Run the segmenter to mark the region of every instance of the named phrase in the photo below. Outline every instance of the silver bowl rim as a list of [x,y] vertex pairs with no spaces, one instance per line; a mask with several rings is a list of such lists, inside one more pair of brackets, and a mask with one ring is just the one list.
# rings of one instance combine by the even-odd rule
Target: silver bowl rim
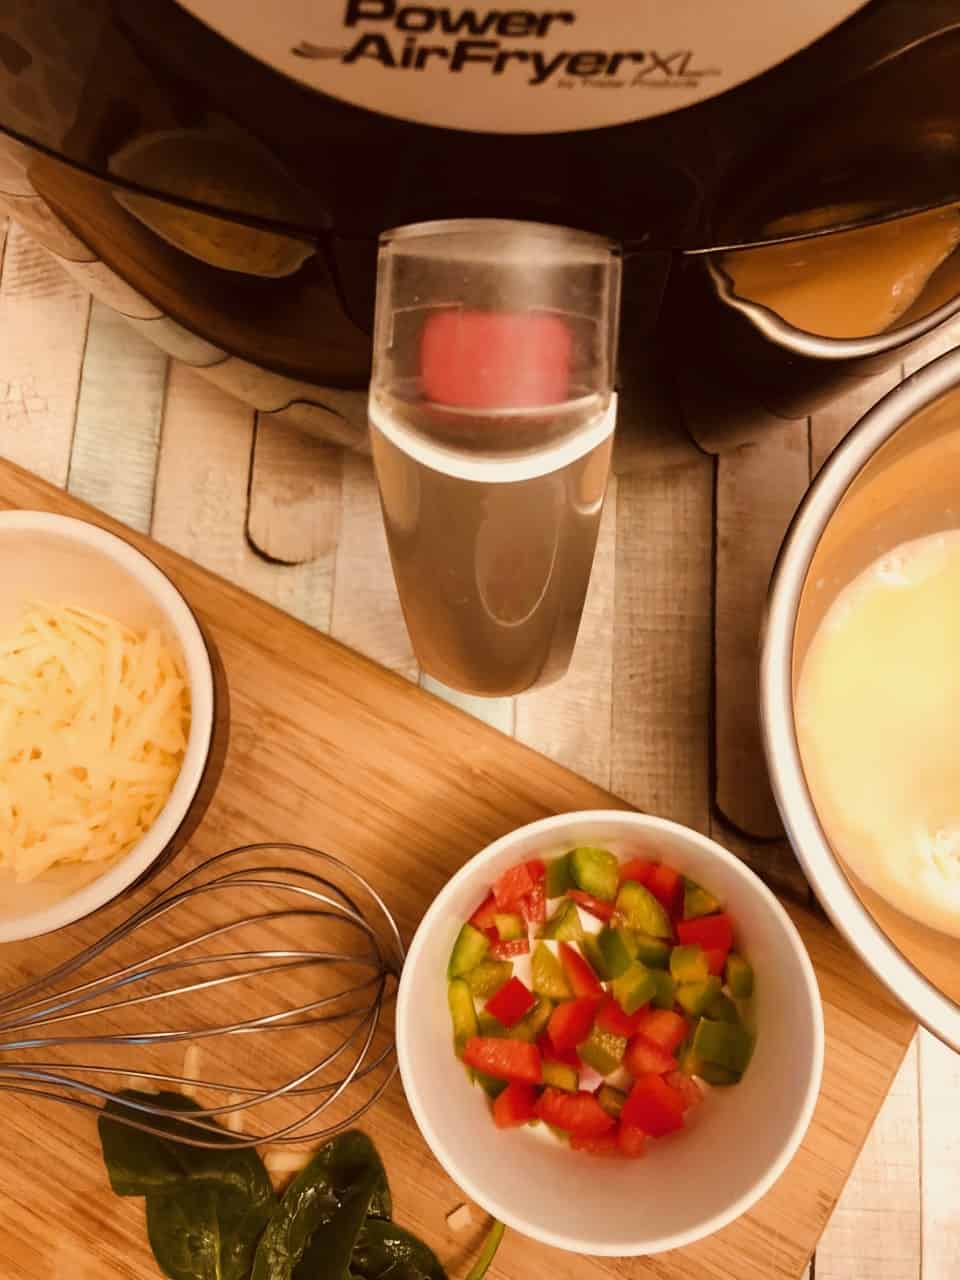
[[707,268],[720,300],[746,317],[764,337],[794,354],[818,360],[840,361],[877,356],[916,341],[955,315],[960,309],[960,294],[948,300],[933,310],[906,324],[896,326],[879,334],[852,338],[832,338],[803,330],[791,324],[770,307],[743,297],[736,293],[734,283],[721,264],[718,251],[715,256],[707,257]]
[[864,907],[828,843],[807,789],[794,727],[792,679],[794,631],[801,594],[820,538],[850,485],[881,446],[914,415],[960,383],[960,351],[946,353],[904,381],[866,413],[839,444],[821,470],[796,513],[780,549],[771,580],[761,640],[760,677],[760,707],[762,736],[772,788],[788,838],[818,899],[837,928],[882,983],[933,1035],[960,1051],[960,1006],[933,985],[899,950]]

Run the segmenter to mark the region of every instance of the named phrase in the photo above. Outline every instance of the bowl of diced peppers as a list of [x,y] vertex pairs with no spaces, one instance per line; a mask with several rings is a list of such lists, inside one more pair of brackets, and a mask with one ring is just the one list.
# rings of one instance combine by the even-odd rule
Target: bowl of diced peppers
[[404,970],[398,1001],[398,1052],[406,1092],[424,1137],[449,1173],[488,1211],[534,1237],[578,1252],[620,1255],[651,1253],[689,1243],[744,1212],[783,1170],[806,1130],[819,1087],[823,1052],[822,1016],[815,977],[798,935],[780,904],[752,872],[718,845],[691,830],[644,815],[602,812],[549,818],[505,837],[470,861],[443,890],[420,925]]
[[640,856],[622,860],[609,848],[579,846],[547,859],[528,859],[504,870],[458,932],[446,969],[455,1051],[491,1100],[492,1119],[499,1129],[544,1123],[558,1140],[588,1154],[636,1158],[646,1153],[647,1142],[684,1129],[686,1116],[705,1099],[704,1085],[729,1086],[739,1083],[753,1049],[752,1006],[754,975],[749,961],[734,948],[735,922],[709,890],[664,863]]

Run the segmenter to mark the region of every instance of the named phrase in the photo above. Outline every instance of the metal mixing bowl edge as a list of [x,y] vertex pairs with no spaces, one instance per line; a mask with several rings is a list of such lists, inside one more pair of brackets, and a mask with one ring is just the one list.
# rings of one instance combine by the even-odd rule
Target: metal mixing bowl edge
[[795,515],[780,550],[771,581],[761,639],[760,700],[762,733],[771,785],[788,838],[817,897],[835,925],[876,976],[925,1028],[960,1052],[960,1007],[935,986],[899,951],[865,908],[832,850],[819,821],[805,781],[794,725],[792,668],[795,625],[807,573],[824,530],[853,481],[879,448],[918,412],[960,383],[960,350],[954,350],[925,366],[877,403],[846,436],[822,468]]

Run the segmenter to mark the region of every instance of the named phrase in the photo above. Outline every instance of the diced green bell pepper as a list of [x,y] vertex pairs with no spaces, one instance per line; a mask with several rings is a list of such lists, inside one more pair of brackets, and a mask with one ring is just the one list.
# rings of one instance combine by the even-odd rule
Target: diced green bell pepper
[[675,1002],[676,984],[673,978],[663,970],[653,968],[650,972],[655,984],[655,992],[652,1002],[656,1008],[672,1010]]
[[696,1076],[712,1085],[731,1085],[736,1083],[741,1079],[741,1074],[709,1062],[704,1062],[695,1052],[689,1043],[679,1061],[679,1067],[681,1071],[690,1076]]
[[610,979],[616,979],[626,972],[637,957],[635,945],[635,937],[629,929],[604,926],[596,937],[597,946],[603,958],[603,967]]
[[736,1005],[729,997],[721,993],[711,1003],[705,1012],[705,1016],[714,1021],[733,1023],[739,1023],[740,1019]]
[[514,1031],[521,1026],[525,1031],[529,1031],[531,1040],[535,1040],[545,1029],[555,1006],[552,1000],[548,998],[540,998],[532,1010],[514,1027]]
[[674,948],[670,954],[669,966],[671,975],[678,983],[702,982],[710,976],[707,958],[702,948],[696,945],[682,945]]
[[508,1028],[492,1015],[485,1010],[480,1010],[477,1015],[479,1036],[486,1038],[512,1040],[533,1044],[540,1033],[525,1019]]
[[726,982],[732,996],[738,999],[750,998],[753,994],[754,980],[754,975],[752,967],[744,957],[738,953],[733,952],[727,957],[726,966]]
[[671,938],[672,929],[667,913],[657,898],[638,882],[628,880],[621,886],[616,898],[616,911],[627,925],[636,930],[656,938]]
[[691,880],[684,878],[684,919],[692,919],[713,914],[721,910],[721,904],[713,895]]
[[693,1052],[706,1064],[722,1067],[731,1072],[742,1073],[748,1064],[752,1050],[752,1039],[742,1026],[724,1022],[715,1022],[703,1017],[697,1025],[692,1044]]
[[695,1074],[708,1083],[715,1086],[726,1086],[738,1083],[742,1077],[740,1073],[715,1064],[705,1062],[700,1064],[700,1070]]
[[579,1087],[579,1075],[575,1068],[562,1063],[552,1062],[543,1062],[541,1068],[543,1085],[551,1086],[570,1092],[577,1092]]
[[531,987],[536,994],[556,1000],[570,999],[573,992],[560,961],[543,942],[538,942],[534,949],[531,961]]
[[560,898],[575,886],[571,872],[569,855],[564,855],[549,861],[546,865],[546,895],[548,899]]
[[478,1014],[478,1034],[485,1038],[507,1038],[510,1030],[491,1014],[481,1008]]
[[702,1064],[693,1050],[692,1045],[692,1040],[688,1040],[681,1051],[678,1056],[678,1067],[681,1072],[691,1076],[699,1074],[699,1068]]
[[614,854],[604,849],[589,847],[578,847],[569,854],[571,874],[578,888],[601,901],[613,901],[617,894],[619,879],[619,862]]
[[598,935],[588,934],[579,942],[584,956],[602,982],[609,981],[613,976],[609,971],[605,958],[598,941]]
[[557,909],[552,917],[545,923],[540,932],[540,937],[545,939],[578,942],[582,939],[584,933],[575,903],[567,898]]
[[495,1078],[480,1072],[472,1072],[474,1081],[481,1087],[491,1100],[495,1100],[499,1095],[507,1086],[508,1081]]
[[649,967],[664,969],[668,967],[671,949],[669,944],[665,941],[636,931],[630,931],[636,949],[634,957]]
[[631,1015],[652,999],[657,989],[657,985],[651,971],[639,962],[634,962],[627,971],[612,982],[612,994],[626,1014]]
[[448,966],[448,978],[452,979],[464,976],[478,965],[485,957],[489,948],[489,942],[485,935],[469,923],[464,923],[453,946]]
[[448,1003],[453,1024],[455,1049],[458,1056],[461,1056],[466,1041],[480,1032],[473,997],[467,982],[459,978],[448,982]]
[[618,1119],[627,1098],[626,1094],[610,1085],[604,1084],[599,1089],[596,1096],[599,1104],[608,1113]]
[[703,981],[682,984],[678,986],[675,995],[675,1000],[690,1016],[699,1017],[704,1014],[706,1010],[721,991],[720,979],[711,975]]
[[506,1027],[502,1032],[500,1038],[521,1041],[531,1044],[535,1042],[536,1036],[529,1024],[522,1020],[508,1029]]
[[496,913],[494,917],[494,923],[501,941],[514,941],[526,937],[527,929],[522,916],[514,914],[502,914]]
[[513,963],[508,961],[484,960],[467,973],[465,979],[473,995],[478,999],[486,1000],[495,994],[513,975]]
[[577,1047],[577,1052],[582,1061],[604,1076],[611,1074],[619,1067],[626,1051],[627,1043],[626,1038],[604,1030],[595,1024],[591,1030],[588,1038]]

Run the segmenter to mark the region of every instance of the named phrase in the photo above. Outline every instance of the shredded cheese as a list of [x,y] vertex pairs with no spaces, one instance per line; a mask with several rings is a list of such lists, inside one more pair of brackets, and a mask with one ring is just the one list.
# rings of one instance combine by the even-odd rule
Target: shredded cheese
[[[245,1132],[245,1110],[236,1110],[227,1113],[223,1121],[227,1130],[236,1134],[241,1134]],[[238,1106],[249,1101],[249,1095],[240,1093],[229,1093],[227,1101],[230,1106]]]
[[310,1150],[296,1149],[274,1149],[267,1152],[263,1158],[264,1165],[270,1175],[277,1179],[283,1179],[290,1175],[299,1173],[309,1162],[315,1152]]
[[[185,1051],[183,1063],[182,1074],[188,1080],[196,1080],[200,1071],[201,1057],[201,1047],[196,1044],[190,1044]],[[197,1084],[182,1084],[181,1089],[182,1095],[196,1100],[198,1093]]]
[[462,1204],[447,1215],[446,1220],[449,1228],[453,1231],[458,1233],[467,1229],[473,1225],[473,1217],[471,1209],[468,1204]]
[[18,623],[0,634],[0,869],[12,872],[17,881],[30,881],[59,864],[106,860],[125,853],[150,827],[168,799],[183,760],[190,718],[188,682],[177,660],[156,629],[140,634],[111,618],[84,609],[37,603],[27,607]]

